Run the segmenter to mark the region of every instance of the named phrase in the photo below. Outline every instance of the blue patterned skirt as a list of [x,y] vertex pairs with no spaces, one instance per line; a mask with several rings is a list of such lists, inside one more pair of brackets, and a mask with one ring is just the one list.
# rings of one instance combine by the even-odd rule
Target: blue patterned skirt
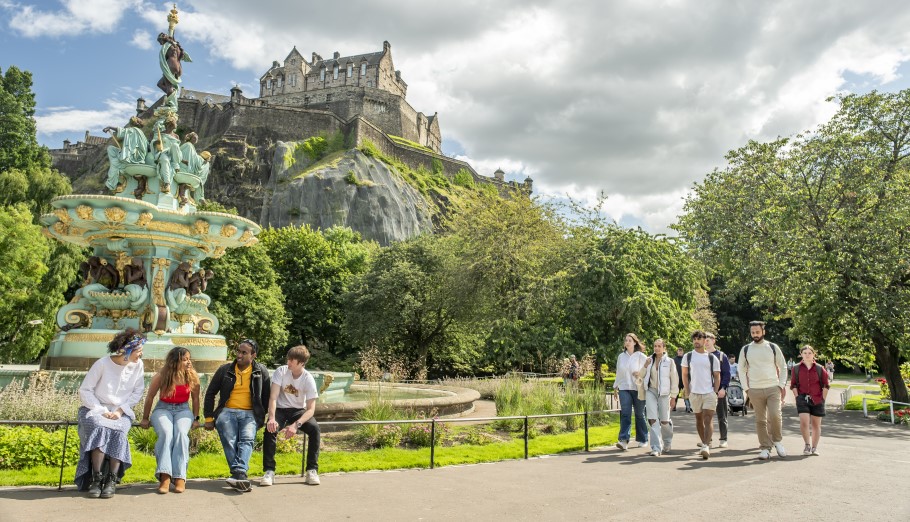
[[107,419],[99,415],[88,417],[89,409],[81,406],[78,413],[78,432],[80,440],[80,457],[76,470],[75,482],[79,490],[87,490],[91,482],[92,467],[91,462],[91,452],[95,449],[99,449],[109,457],[122,461],[118,472],[118,483],[122,478],[125,472],[131,465],[131,457],[128,433],[132,424],[132,419],[125,415],[116,420]]

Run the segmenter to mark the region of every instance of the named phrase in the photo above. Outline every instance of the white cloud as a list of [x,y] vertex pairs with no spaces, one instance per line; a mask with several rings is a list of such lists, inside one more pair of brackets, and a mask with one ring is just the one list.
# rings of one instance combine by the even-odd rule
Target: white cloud
[[156,42],[154,38],[150,32],[142,30],[136,30],[130,43],[130,44],[138,48],[145,50],[149,50],[153,48]]
[[81,132],[87,130],[98,132],[106,126],[120,126],[135,114],[135,102],[130,102],[119,100],[110,99],[105,101],[105,109],[90,110],[62,107],[49,109],[36,116],[36,120],[39,134],[47,135],[62,132]]
[[62,10],[40,10],[29,4],[5,2],[1,6],[13,13],[8,22],[11,29],[29,38],[71,36],[86,33],[111,33],[116,29],[126,11],[135,7],[140,3],[136,0],[60,0]]

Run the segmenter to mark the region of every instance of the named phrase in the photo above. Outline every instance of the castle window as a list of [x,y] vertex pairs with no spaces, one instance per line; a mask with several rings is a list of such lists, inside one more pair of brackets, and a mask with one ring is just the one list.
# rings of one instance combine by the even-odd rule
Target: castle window
[[348,64],[347,67],[347,77],[350,78],[353,76],[353,66],[352,64]]
[[277,82],[276,87],[279,88],[281,88],[282,83],[282,79],[280,77],[276,80]]
[[366,75],[367,63],[365,62],[364,61],[361,65],[361,69],[360,74],[361,76],[365,76]]
[[338,79],[338,75],[339,71],[338,65],[337,64],[333,66],[333,79],[336,80]]
[[325,76],[326,70],[324,66],[323,66],[320,71],[320,81],[324,81],[325,80]]
[[304,107],[306,107],[308,106],[310,102],[310,98],[309,96],[305,96],[304,101]]
[[272,85],[271,79],[268,79],[266,83],[266,87],[267,89],[271,89],[271,85]]
[[327,94],[326,97],[326,102],[331,102],[333,98],[333,95],[331,94]]

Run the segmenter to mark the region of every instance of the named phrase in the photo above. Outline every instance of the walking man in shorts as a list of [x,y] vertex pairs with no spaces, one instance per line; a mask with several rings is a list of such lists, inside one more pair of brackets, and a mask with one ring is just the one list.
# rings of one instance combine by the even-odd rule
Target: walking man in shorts
[[694,349],[683,357],[682,369],[684,392],[696,417],[696,425],[699,437],[701,441],[698,445],[700,449],[699,452],[703,459],[708,459],[710,455],[710,442],[713,436],[713,419],[718,402],[717,395],[721,383],[720,374],[720,364],[718,358],[707,353],[704,347],[706,336],[705,332],[698,330],[691,335]]

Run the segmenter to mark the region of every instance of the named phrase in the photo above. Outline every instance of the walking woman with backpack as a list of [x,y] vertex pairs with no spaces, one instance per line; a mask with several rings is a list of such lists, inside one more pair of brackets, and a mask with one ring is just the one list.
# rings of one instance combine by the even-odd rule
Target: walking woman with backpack
[[805,443],[803,455],[819,455],[817,450],[821,432],[821,421],[825,414],[825,401],[830,387],[827,371],[815,361],[815,350],[809,345],[805,345],[801,350],[802,362],[793,368],[791,380],[791,388],[795,397],[797,409],[800,421],[800,429]]
[[628,447],[631,436],[632,415],[634,409],[636,439],[639,448],[647,446],[648,438],[648,426],[645,420],[645,402],[644,397],[640,398],[638,392],[644,377],[644,366],[648,357],[644,354],[644,346],[634,333],[630,333],[625,336],[623,351],[619,354],[616,367],[616,377],[614,383],[614,391],[619,395],[620,409],[620,424],[619,439],[615,447],[625,451]]
[[674,359],[667,356],[665,343],[663,339],[656,339],[654,343],[654,353],[646,361],[644,380],[644,386],[646,390],[646,407],[647,419],[650,426],[651,456],[658,456],[671,450],[673,431],[673,425],[670,416],[670,398],[677,396],[679,385],[678,376]]
[[[156,465],[156,477],[159,481],[158,494],[168,494],[173,479],[175,493],[182,493],[185,489],[189,456],[189,430],[199,427],[199,402],[200,380],[192,365],[189,349],[177,346],[168,352],[163,367],[151,380],[144,406],[143,416],[140,426],[146,430],[152,424],[157,435],[157,441],[155,445]],[[152,412],[152,406],[157,394],[159,399]],[[192,398],[192,411],[189,405]]]

